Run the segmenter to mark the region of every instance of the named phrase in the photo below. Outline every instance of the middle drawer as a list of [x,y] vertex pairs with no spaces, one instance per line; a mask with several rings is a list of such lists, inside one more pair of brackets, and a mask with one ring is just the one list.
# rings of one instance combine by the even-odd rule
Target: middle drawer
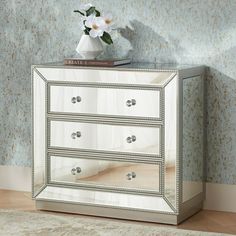
[[161,154],[161,126],[150,127],[132,126],[133,125],[104,124],[81,121],[72,121],[50,120],[49,148],[55,148],[85,150],[100,151],[111,152],[128,153],[132,153],[140,155],[154,155],[160,158]]

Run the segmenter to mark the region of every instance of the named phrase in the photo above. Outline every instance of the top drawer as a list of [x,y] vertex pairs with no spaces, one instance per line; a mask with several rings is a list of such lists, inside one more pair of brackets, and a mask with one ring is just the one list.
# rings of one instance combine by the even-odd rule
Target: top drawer
[[77,114],[84,115],[116,116],[130,117],[132,118],[136,117],[141,118],[161,119],[160,89],[156,88],[152,90],[148,89],[140,89],[105,87],[98,87],[97,85],[93,85],[96,87],[89,87],[76,85],[71,86],[58,84],[56,85],[49,85],[49,112]]

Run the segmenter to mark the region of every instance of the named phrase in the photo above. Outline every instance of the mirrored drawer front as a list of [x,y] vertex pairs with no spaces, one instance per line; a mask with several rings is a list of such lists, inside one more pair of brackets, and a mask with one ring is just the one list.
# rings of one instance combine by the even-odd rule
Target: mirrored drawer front
[[49,111],[52,112],[66,113],[85,114],[104,115],[114,116],[149,117],[155,119],[160,119],[160,90],[146,90],[124,89],[105,88],[87,87],[71,87],[58,85],[54,86],[50,86],[50,100]]
[[57,156],[50,156],[50,174],[51,172],[50,181],[53,182],[59,182],[82,185],[87,185],[99,187],[106,187],[123,189],[156,191],[159,192],[159,186],[160,172],[158,164],[148,164],[129,162],[114,161],[100,160],[80,158],[73,158]]
[[85,149],[103,151],[116,152],[135,153],[143,155],[147,154],[152,155],[160,156],[160,134],[161,132],[160,127],[150,127],[128,126],[105,124],[86,123],[78,122],[61,121],[55,120],[50,120],[50,141],[49,146],[52,148],[77,149]]

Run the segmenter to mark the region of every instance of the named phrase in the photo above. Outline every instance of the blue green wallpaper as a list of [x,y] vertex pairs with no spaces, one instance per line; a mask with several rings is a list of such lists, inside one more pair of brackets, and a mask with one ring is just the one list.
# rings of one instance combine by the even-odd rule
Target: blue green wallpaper
[[[128,56],[137,61],[175,62],[179,63],[202,64],[209,66],[207,79],[208,103],[208,124],[207,128],[208,136],[207,177],[208,181],[218,183],[236,184],[236,62],[235,58],[236,52],[236,0],[121,0],[117,1],[111,0],[97,0],[92,2],[101,10],[112,12],[116,21],[117,31],[113,32],[114,46],[105,49],[106,56]],[[60,61],[66,56],[72,56],[82,33],[79,28],[79,16],[72,12],[84,1],[72,0],[40,0],[36,1],[30,0],[1,0],[0,5],[0,143],[0,164],[9,165],[30,166],[31,160],[31,93],[30,68],[31,64],[53,61]]]

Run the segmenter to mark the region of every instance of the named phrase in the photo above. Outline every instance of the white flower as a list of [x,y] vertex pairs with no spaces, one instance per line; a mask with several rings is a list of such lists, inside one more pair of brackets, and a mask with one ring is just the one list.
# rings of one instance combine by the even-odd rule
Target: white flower
[[85,30],[86,29],[84,23],[86,21],[87,17],[83,16],[80,18],[80,21],[79,26],[81,30]]
[[90,3],[86,4],[82,4],[79,9],[80,9],[81,12],[86,12],[84,11],[90,10],[88,9],[94,6]]
[[86,29],[84,24],[82,20],[79,24],[79,28],[84,31]]
[[107,13],[102,16],[103,21],[103,25],[102,26],[103,30],[109,33],[112,31],[113,27],[113,22],[112,18],[113,18],[111,13]]
[[103,19],[100,17],[96,17],[95,15],[91,15],[89,16],[88,16],[85,22],[86,27],[91,28],[90,33],[89,31],[90,36],[94,38],[99,37],[101,37],[103,35],[104,31],[102,27],[103,23]]

